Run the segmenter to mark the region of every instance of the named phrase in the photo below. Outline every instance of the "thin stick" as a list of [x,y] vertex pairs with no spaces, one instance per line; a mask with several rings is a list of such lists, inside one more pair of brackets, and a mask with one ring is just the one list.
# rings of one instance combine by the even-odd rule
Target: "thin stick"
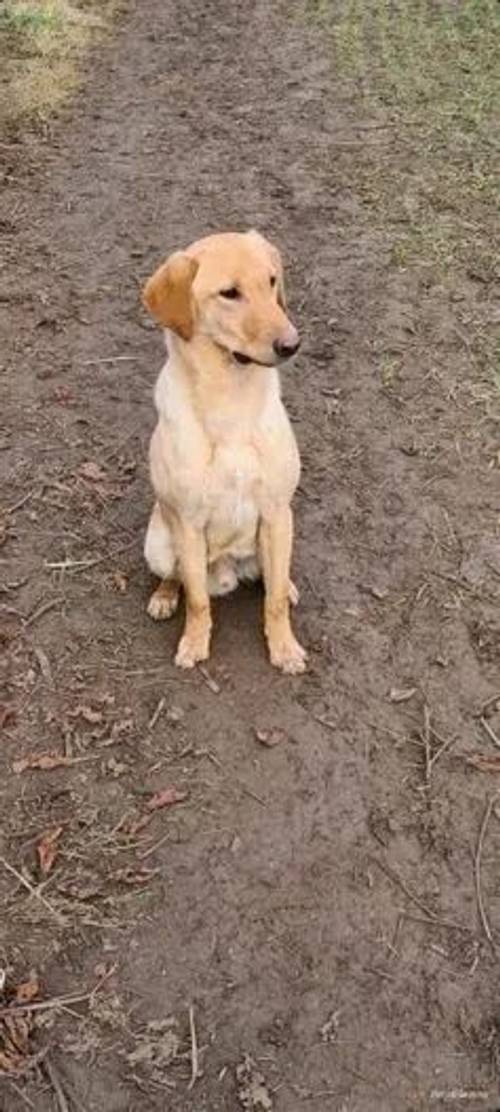
[[9,1083],[14,1090],[22,1101],[26,1104],[26,1106],[32,1109],[36,1112],[35,1106],[28,1096],[23,1091],[12,1079],[9,1079]]
[[[456,738],[450,738],[445,740],[440,747],[430,759],[430,770],[431,770],[444,753],[446,751],[456,742]],[[434,731],[433,732],[435,737],[437,737]]]
[[191,1078],[188,1087],[189,1091],[192,1089],[199,1075],[198,1049],[193,1006],[190,1006],[189,1011],[189,1019],[191,1042]]
[[35,1001],[24,1004],[12,1004],[8,1007],[0,1008],[0,1019],[15,1014],[24,1014],[39,1011],[45,1011],[74,1004],[87,1002],[93,1000],[104,984],[116,971],[117,966],[116,962],[97,982],[93,989],[84,993],[55,997],[45,1001]]
[[424,913],[428,920],[440,925],[459,930],[469,931],[470,929],[445,919],[442,919],[437,915],[429,910],[423,902],[412,892],[392,869],[375,857],[370,859],[402,890],[409,900],[417,906]]
[[166,697],[162,696],[159,701],[155,710],[148,724],[148,730],[151,731],[153,730],[165,706],[166,701]]
[[13,505],[7,508],[6,513],[9,516],[26,504],[34,495],[34,489],[24,496]]
[[498,797],[498,791],[489,800],[486,806],[479,834],[476,854],[475,856],[474,869],[476,892],[479,914],[483,929],[493,951],[495,950],[495,944],[489,923],[484,904],[481,879],[481,863],[483,847],[488,824],[494,804]]
[[2,856],[0,856],[0,862],[9,873],[16,878],[21,885],[33,896],[35,896],[56,919],[60,925],[65,926],[66,922],[65,918],[48,902],[39,890],[35,887],[13,866]]
[[312,714],[312,718],[317,722],[327,729],[333,731],[337,731],[337,725],[333,722],[321,716],[316,714]]
[[86,366],[102,364],[112,364],[116,362],[138,362],[138,357],[126,356],[122,355],[118,355],[113,357],[84,360],[82,365]]
[[31,625],[48,612],[64,602],[64,598],[57,598],[47,602],[34,611],[23,623],[23,628],[27,630]]
[[150,846],[143,852],[139,855],[139,859],[143,860],[149,856],[157,850],[169,839],[171,834],[171,830],[168,830],[166,834],[154,844]]
[[67,559],[63,561],[45,562],[45,568],[52,570],[67,570],[71,569],[78,570],[82,570],[93,567],[108,560],[112,560],[117,556],[130,549],[136,545],[137,542],[136,539],[124,545],[119,547],[112,552],[104,554],[93,559],[85,560],[77,560]]
[[52,1064],[48,1058],[46,1058],[43,1067],[51,1084],[55,1094],[58,1107],[61,1112],[70,1112],[70,1108],[60,1081],[58,1076]]
[[431,726],[430,723],[430,713],[428,705],[424,704],[423,713],[424,711],[424,724],[423,737],[425,757],[425,780],[426,786],[429,786],[432,766],[431,756],[430,741]]
[[490,739],[497,748],[500,749],[500,740],[497,736],[495,732],[485,717],[482,714],[479,720],[485,731]]

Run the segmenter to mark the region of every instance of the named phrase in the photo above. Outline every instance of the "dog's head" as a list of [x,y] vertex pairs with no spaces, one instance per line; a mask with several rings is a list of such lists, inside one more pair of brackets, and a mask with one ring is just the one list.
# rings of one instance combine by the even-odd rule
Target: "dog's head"
[[237,363],[271,366],[295,353],[299,345],[299,335],[287,316],[282,265],[279,252],[258,233],[252,231],[244,234],[230,233],[210,236],[196,242],[185,251],[174,253],[149,279],[143,293],[144,304],[159,323],[188,342],[202,336],[230,355]]

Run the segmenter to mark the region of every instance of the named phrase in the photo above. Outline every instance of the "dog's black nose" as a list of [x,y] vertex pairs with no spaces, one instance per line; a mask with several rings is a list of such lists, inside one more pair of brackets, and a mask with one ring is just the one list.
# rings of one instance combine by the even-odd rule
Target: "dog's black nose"
[[281,359],[288,359],[296,353],[300,346],[300,340],[298,339],[292,343],[279,340],[274,341],[273,348],[277,356]]

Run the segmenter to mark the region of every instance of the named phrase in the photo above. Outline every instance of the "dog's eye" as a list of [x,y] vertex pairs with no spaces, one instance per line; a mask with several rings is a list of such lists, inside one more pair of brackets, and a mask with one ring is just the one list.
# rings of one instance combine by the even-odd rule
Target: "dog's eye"
[[277,280],[275,275],[272,275],[270,279],[270,284],[273,289],[276,285]]
[[240,292],[236,286],[233,286],[226,289],[220,290],[220,295],[226,299],[231,300],[238,300],[241,296]]

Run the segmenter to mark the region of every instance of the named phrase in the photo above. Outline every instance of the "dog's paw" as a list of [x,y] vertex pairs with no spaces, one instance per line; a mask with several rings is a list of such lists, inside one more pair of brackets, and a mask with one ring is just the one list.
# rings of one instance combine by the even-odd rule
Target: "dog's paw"
[[300,594],[295,584],[290,579],[289,583],[288,596],[290,604],[295,607],[298,603],[300,598]]
[[148,604],[147,611],[149,615],[153,620],[158,621],[169,619],[176,612],[179,599],[179,591],[176,585],[162,583],[154,592],[151,597]]
[[195,633],[184,634],[179,643],[175,659],[175,664],[179,667],[185,669],[191,669],[195,667],[197,663],[201,663],[209,658],[209,649],[210,631]]
[[275,641],[269,640],[269,647],[271,663],[285,673],[294,675],[303,673],[306,669],[307,655],[305,651],[296,639],[292,635],[288,638]]

